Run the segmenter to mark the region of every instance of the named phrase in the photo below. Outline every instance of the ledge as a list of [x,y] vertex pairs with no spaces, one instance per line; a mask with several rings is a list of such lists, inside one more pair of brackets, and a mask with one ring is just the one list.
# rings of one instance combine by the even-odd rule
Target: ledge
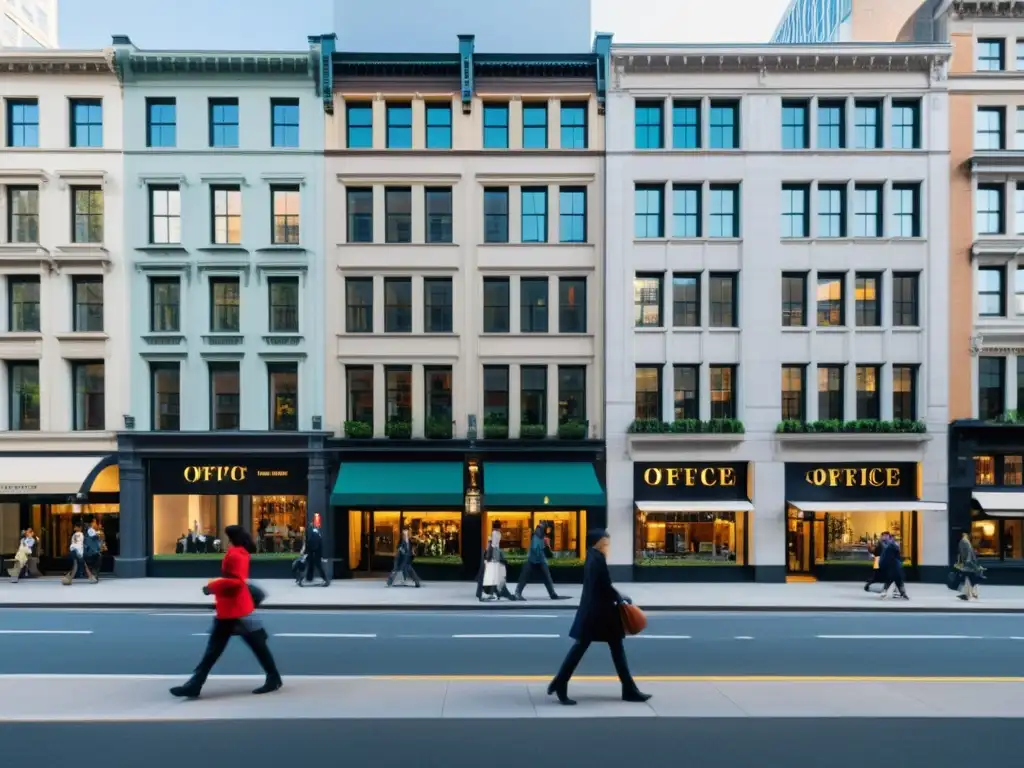
[[202,252],[244,253],[249,253],[249,249],[240,244],[208,244],[197,248],[196,250]]
[[932,435],[928,433],[913,432],[897,433],[864,433],[842,432],[835,433],[821,432],[810,432],[806,433],[776,433],[775,437],[782,445],[791,444],[799,445],[816,444],[844,445],[853,444],[863,445],[868,444],[879,444],[888,445],[901,443],[916,444],[932,441]]
[[710,447],[733,447],[743,442],[746,438],[746,433],[698,433],[633,433],[627,435],[627,443],[630,453],[643,446],[649,446],[654,448],[682,444],[698,444]]
[[179,332],[149,332],[139,336],[147,345],[160,346],[174,346],[185,343],[185,334]]
[[167,252],[172,253],[187,254],[188,250],[185,246],[179,243],[167,243],[161,244],[149,243],[134,247],[136,251],[151,253]]
[[58,341],[64,342],[68,341],[103,342],[109,340],[109,335],[104,331],[69,331],[55,333],[54,336]]

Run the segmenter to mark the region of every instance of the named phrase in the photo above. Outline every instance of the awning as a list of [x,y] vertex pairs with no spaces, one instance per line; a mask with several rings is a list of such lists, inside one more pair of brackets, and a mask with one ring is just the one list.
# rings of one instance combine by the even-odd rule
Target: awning
[[717,512],[752,511],[755,507],[748,501],[703,501],[687,502],[649,501],[638,501],[634,503],[638,510],[645,513],[696,512]]
[[973,494],[973,499],[988,517],[1024,517],[1024,492],[977,492]]
[[495,463],[485,462],[484,467],[484,502],[486,507],[529,507],[548,506],[578,509],[606,505],[605,494],[598,481],[592,464],[580,462],[552,462]]
[[361,462],[349,462],[342,465],[331,495],[331,505],[350,508],[367,507],[400,509],[412,506],[434,506],[461,509],[464,504],[463,466],[461,462],[401,462],[397,463]]
[[72,496],[88,493],[96,479],[106,467],[116,467],[116,456],[106,455],[66,456],[8,456],[0,454],[0,496],[25,495],[47,495]]
[[803,511],[814,512],[901,512],[924,511],[945,511],[948,506],[944,503],[919,501],[915,500],[905,501],[863,502],[815,502],[789,501],[788,504]]

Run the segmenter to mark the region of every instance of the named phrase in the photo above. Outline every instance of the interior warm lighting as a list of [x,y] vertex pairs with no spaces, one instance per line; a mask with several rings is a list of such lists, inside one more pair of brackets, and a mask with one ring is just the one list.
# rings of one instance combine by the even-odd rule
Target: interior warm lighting
[[990,522],[986,522],[981,525],[984,536],[990,537],[994,535],[996,528],[994,523]]

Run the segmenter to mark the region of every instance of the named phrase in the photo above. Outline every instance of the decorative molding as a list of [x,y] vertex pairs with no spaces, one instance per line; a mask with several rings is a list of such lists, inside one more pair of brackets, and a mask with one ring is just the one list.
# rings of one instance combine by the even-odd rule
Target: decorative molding
[[106,74],[115,75],[114,56],[112,49],[104,49],[100,51],[63,51],[50,49],[40,50],[7,49],[0,52],[0,71],[13,74],[75,75]]
[[279,347],[298,346],[304,342],[304,336],[300,333],[270,333],[263,335],[262,339],[265,345]]
[[187,339],[182,332],[151,332],[140,335],[140,337],[147,345],[169,347],[183,345]]
[[453,185],[462,179],[463,175],[459,173],[436,174],[406,173],[355,174],[345,173],[337,173],[336,178],[339,183],[349,186],[360,185],[364,186],[371,185],[382,185],[392,183],[400,183],[421,185]]
[[244,351],[237,352],[217,351],[200,351],[200,357],[209,362],[234,362],[243,360],[245,355]]
[[130,47],[121,58],[121,65],[126,73],[137,75],[201,75],[205,74],[282,76],[297,75],[308,75],[312,73],[310,51],[297,52],[193,51],[142,51]]
[[258,356],[263,359],[278,362],[299,362],[307,358],[307,353],[300,351],[277,352],[267,351],[259,351]]
[[775,437],[782,447],[802,446],[817,444],[833,446],[846,446],[852,444],[856,444],[860,446],[867,444],[890,445],[895,443],[916,444],[932,441],[932,434],[917,432],[905,433],[792,433],[776,434]]
[[162,185],[186,187],[190,185],[185,174],[140,174],[137,179],[137,183],[140,188],[149,185]]
[[164,243],[160,244],[154,243],[148,243],[140,246],[136,246],[134,250],[145,253],[155,254],[160,253],[185,256],[189,253],[188,249],[181,243]]
[[245,337],[242,333],[226,332],[214,332],[201,335],[203,342],[209,346],[239,346],[244,344]]
[[981,18],[1000,19],[1017,19],[1024,18],[1024,3],[1019,0],[953,0],[950,6],[950,11],[961,19]]
[[102,189],[107,186],[108,175],[106,171],[100,170],[72,170],[68,171],[57,171],[53,174],[58,178],[58,188],[63,191],[67,189],[69,185],[77,183],[85,183],[98,184]]
[[264,173],[259,177],[262,181],[272,185],[276,184],[285,185],[296,185],[301,188],[307,186],[307,179],[305,175],[301,175],[285,173]]
[[0,184],[9,186],[14,185],[37,184],[44,187],[49,181],[49,176],[46,171],[39,169],[5,169],[0,172]]
[[969,342],[969,351],[972,356],[978,356],[981,351],[982,351],[984,342],[984,336],[981,334],[971,335]]
[[235,185],[248,188],[249,184],[244,174],[203,174],[199,177],[201,183],[211,185]]
[[1018,236],[991,236],[979,238],[971,246],[971,257],[992,256],[1014,257],[1024,252],[1024,237]]
[[215,277],[218,273],[223,275],[242,274],[244,279],[243,285],[248,287],[251,271],[251,265],[248,263],[218,262],[201,262],[196,265],[196,270],[200,276],[204,273],[213,273]]

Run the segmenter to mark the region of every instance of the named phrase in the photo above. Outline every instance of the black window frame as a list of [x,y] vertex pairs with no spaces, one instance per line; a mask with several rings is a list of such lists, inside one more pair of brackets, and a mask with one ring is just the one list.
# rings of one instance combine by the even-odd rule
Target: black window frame
[[[269,430],[274,431],[298,431],[299,427],[300,390],[299,375],[299,363],[294,361],[267,363],[267,380],[268,388],[267,392],[270,406],[269,417]],[[275,376],[293,377],[294,383],[294,391],[290,393],[286,390],[275,390]],[[290,396],[291,404],[284,403],[292,412],[284,414],[279,416],[279,405],[282,400],[286,401]]]
[[384,188],[385,216],[385,244],[412,244],[412,187],[389,186]]
[[399,422],[411,424],[413,416],[413,404],[412,400],[413,376],[411,365],[385,365],[384,369],[385,385],[385,423]]
[[[634,277],[634,328],[665,328],[665,306],[664,285],[665,277],[664,273],[637,272]],[[651,285],[644,286],[640,285],[640,281],[656,281],[657,295],[656,300],[645,300],[644,293],[650,291]],[[657,321],[652,323],[642,322],[645,315],[645,308],[657,306]]]
[[673,373],[673,414],[674,420],[700,420],[700,364],[675,364],[672,369]]
[[[300,102],[299,98],[270,98],[270,132],[271,146],[275,148],[298,148],[301,143],[301,136],[300,127],[301,123]],[[287,140],[292,134],[294,130],[294,144]],[[278,132],[279,128],[284,141],[278,141]],[[277,114],[279,109],[283,111],[282,115]],[[294,122],[290,119],[294,113]]]
[[[230,97],[209,98],[208,107],[209,147],[222,149],[231,148],[238,148],[240,144],[240,106],[238,98]],[[226,133],[233,127],[235,132],[235,143],[218,143],[217,138],[218,129]],[[217,108],[231,108],[235,109],[233,122],[229,119],[217,120]]]
[[[922,210],[921,201],[921,184],[917,182],[893,182],[891,190],[893,229],[891,234],[893,238],[921,237],[922,233],[921,214]],[[905,194],[909,194],[910,206],[910,212],[904,210],[903,203]],[[903,223],[909,219],[909,234],[905,233]]]
[[[177,144],[176,140],[177,136],[177,105],[175,97],[147,97],[145,102],[146,116],[146,148],[175,148]],[[157,108],[170,107],[172,111],[172,120],[168,123],[163,119],[163,115],[157,115]],[[163,143],[164,131],[170,131],[170,143]],[[160,143],[155,143],[154,139],[158,134],[160,138]]]
[[[283,334],[296,334],[300,333],[301,315],[301,294],[299,277],[288,275],[276,275],[267,278],[268,302],[268,333]],[[293,303],[275,301],[275,289],[288,288],[295,299]]]
[[[425,105],[425,149],[448,150],[452,148],[453,115],[451,102],[428,101]],[[434,122],[435,117],[439,115],[443,116],[444,120],[440,122]],[[440,133],[444,139],[438,142],[435,138]]]
[[[1005,71],[1006,65],[1006,47],[1005,40],[1001,38],[977,38],[977,54],[975,62],[976,71]],[[982,62],[989,63],[995,62],[995,66],[981,66]]]
[[[781,368],[781,417],[783,421],[806,421],[807,415],[807,364],[783,364]],[[799,386],[795,389],[791,386],[794,382]]]
[[[991,235],[1001,235],[1006,234],[1007,226],[1007,212],[1006,189],[1004,183],[979,183],[976,188],[975,203],[975,226],[978,236]],[[988,200],[990,196],[978,194],[983,193],[993,193],[998,207],[994,210],[987,208],[983,209],[980,207],[983,199]],[[995,230],[989,228],[988,224],[994,215],[996,222]],[[986,218],[986,227],[982,228],[979,223],[983,214]]]
[[[782,206],[782,215],[781,237],[786,238],[805,239],[810,237],[810,207],[811,185],[807,183],[784,183],[781,188]],[[801,210],[793,210],[791,203],[799,199]]]
[[[861,238],[880,238],[884,236],[884,185],[876,183],[856,183],[854,187],[853,214],[853,236]],[[862,209],[860,205],[861,201],[870,204],[873,198],[875,210]],[[864,224],[863,229],[860,223]]]
[[[736,419],[738,411],[738,366],[734,364],[710,364],[709,369],[709,392],[710,416],[711,420],[724,419]],[[716,398],[716,393],[727,393],[726,399]],[[720,377],[720,385],[716,385],[716,376]]]
[[[508,425],[510,416],[510,365],[483,365],[482,381],[484,425]],[[495,399],[502,402],[494,403]]]
[[375,410],[375,373],[373,365],[346,365],[345,372],[346,400],[346,421],[358,422],[373,427]]
[[[482,149],[487,150],[508,150],[510,143],[510,108],[508,102],[485,102],[483,106],[482,127]],[[491,144],[492,139],[498,143]],[[495,121],[495,117],[501,118]]]
[[[301,188],[297,185],[274,185],[270,187],[271,199],[271,244],[276,245],[285,245],[298,246],[301,241],[301,213],[302,203]],[[285,213],[278,212],[278,204],[279,194],[285,202]],[[295,212],[291,212],[291,207],[287,202],[293,200],[298,203]]]
[[[209,277],[209,333],[227,333],[238,334],[241,329],[240,319],[241,299],[241,282],[239,277],[223,275],[218,275]],[[233,286],[238,300],[233,304],[228,296],[226,301],[218,301],[218,288],[226,288]],[[234,323],[230,322],[233,316]],[[219,318],[218,312],[222,313]]]
[[[362,334],[374,332],[374,281],[372,277],[345,277],[345,317],[346,325],[345,332],[349,334]],[[368,296],[369,303],[354,303],[352,299],[360,299]]]
[[[855,322],[855,327],[882,327],[883,291],[883,274],[879,272],[856,272],[854,276]],[[873,285],[873,299],[866,298],[869,280]],[[860,296],[863,290],[865,297]]]
[[[557,369],[558,389],[558,424],[575,423],[587,423],[587,365],[559,365]],[[576,408],[570,407],[575,402]]]
[[[818,99],[815,123],[817,131],[817,140],[816,144],[818,149],[833,150],[846,149],[848,144],[846,126],[846,117],[847,105],[845,99]],[[827,130],[829,138],[828,144],[822,141],[823,130]],[[828,122],[824,121],[824,117],[829,117]],[[835,143],[832,142],[835,136]]]
[[[241,427],[241,367],[239,361],[220,361],[212,360],[207,362],[208,394],[208,422],[210,431],[238,431]],[[217,386],[223,375],[229,383],[233,380],[235,392],[221,392]],[[227,407],[222,409],[221,404]]]
[[[151,333],[181,333],[181,280],[180,276],[156,275],[151,275],[148,280],[149,296],[149,329]],[[173,303],[162,301],[163,297],[159,295],[161,288],[169,288],[173,286],[174,299]],[[162,320],[158,322],[162,316],[166,321]]]
[[[345,107],[346,133],[346,149],[373,149],[373,103],[366,101],[346,101]],[[368,139],[368,141],[361,140],[353,143],[353,135],[356,131],[361,139]],[[354,115],[360,116],[360,122],[356,123],[352,120]],[[370,119],[367,123],[362,120],[365,115]]]
[[550,286],[548,276],[542,277],[521,277],[519,281],[520,319],[520,332],[525,334],[548,333],[550,322]]
[[[104,314],[103,309],[105,288],[103,275],[72,275],[72,331],[80,333],[102,333],[104,329]],[[99,297],[89,296],[90,288],[99,285]],[[91,301],[82,301],[82,292],[86,294],[85,298],[91,298]]]
[[[634,239],[660,239],[665,237],[665,184],[634,184]],[[640,211],[637,202],[640,198],[641,193],[644,193],[644,201],[652,199],[648,193],[654,193],[654,198],[657,202],[657,212],[652,212],[648,210]],[[650,224],[653,218],[655,225],[654,230],[655,234],[651,234]],[[639,224],[641,220],[644,224],[641,235]]]
[[[37,275],[7,275],[7,309],[8,331],[22,333],[41,333],[41,278]],[[17,286],[34,286],[35,292],[34,300],[16,300]],[[28,316],[29,322],[22,321],[16,328],[14,320],[19,313],[22,317]],[[15,311],[18,306],[22,307],[20,312]]]
[[702,117],[703,107],[701,99],[674,99],[671,106],[672,114],[672,149],[696,150],[702,148]]
[[[856,410],[856,420],[877,421],[881,419],[881,379],[883,366],[876,364],[856,364],[855,369]],[[870,380],[873,380],[874,390],[869,389]]]
[[[917,386],[918,382],[919,366],[915,364],[892,364],[892,413],[893,419],[902,419],[914,421],[918,420]],[[909,388],[905,390],[899,388],[899,384],[904,381],[909,381]]]
[[[385,134],[386,142],[384,146],[388,149],[407,150],[412,149],[414,144],[413,131],[414,120],[412,103],[405,101],[387,102],[385,106]],[[402,118],[407,116],[407,122]]]
[[[999,151],[1007,148],[1007,112],[1005,106],[984,105],[976,107],[973,137],[973,149],[980,151]],[[979,125],[982,121],[978,119],[982,114],[986,116],[985,125]],[[995,118],[995,127],[993,130],[989,116]],[[985,141],[978,141],[984,136]]]
[[[562,101],[560,105],[560,149],[584,150],[589,148],[588,131],[588,116],[589,106],[587,102]],[[577,123],[574,119],[567,123],[567,116],[572,116],[578,113],[582,116],[582,121]],[[566,142],[567,130],[573,138],[570,142]],[[582,136],[581,142],[577,137]]]
[[[808,327],[808,272],[784,272],[782,276],[781,323],[783,327],[804,328]],[[793,300],[794,292],[794,283],[798,290],[796,294],[799,298],[798,302]]]
[[[694,238],[702,238],[704,229],[703,224],[703,188],[701,184],[687,183],[672,184],[672,237],[677,239]],[[662,209],[662,219],[664,214]]]
[[893,272],[893,281],[892,326],[897,327],[920,327],[920,272]]
[[[454,293],[452,277],[425,277],[423,281],[424,301],[424,333],[453,333],[453,299]],[[437,304],[433,303],[435,297],[441,297],[442,301]]]
[[[818,226],[817,237],[823,239],[830,238],[844,238],[848,236],[848,192],[846,184],[818,184],[817,191],[817,220]],[[838,199],[838,211],[835,210],[832,204],[835,199],[835,195]],[[823,195],[828,195],[828,206],[823,205]],[[822,226],[823,222],[827,224],[826,228]],[[832,226],[837,223],[837,227]]]
[[[72,401],[72,431],[102,431],[106,430],[105,409],[105,362],[101,360],[71,360]],[[99,379],[101,386],[99,392],[79,387],[83,382],[96,381],[94,374],[97,367],[99,371]]]
[[[663,381],[663,372],[664,366],[659,364],[639,364],[635,364],[634,381],[635,409],[634,417],[638,421],[655,420],[659,422],[663,421],[663,405],[662,401]],[[652,393],[648,390],[640,390],[638,386],[641,380],[640,373],[651,371],[655,371],[656,390]],[[650,398],[652,394],[656,400],[654,409],[650,409]],[[643,407],[641,401],[641,394],[645,395]]]
[[[509,277],[483,277],[483,294],[483,333],[490,333],[505,334],[510,333],[511,301],[511,281]],[[500,301],[503,293],[504,301]],[[494,291],[500,292],[496,295]]]
[[[559,188],[559,243],[588,243],[588,203],[587,188],[582,186],[564,186]],[[577,210],[578,201],[582,201],[582,211]],[[581,231],[581,237],[576,236],[577,231]]]
[[[829,298],[823,300],[817,297],[815,306],[816,316],[816,327],[845,327],[847,319],[846,314],[846,274],[838,272],[834,273],[824,272],[819,272],[816,277],[816,285],[815,296],[818,297],[824,282],[838,281],[839,287],[839,299]],[[822,322],[823,311],[829,314],[830,318],[838,310],[838,322]],[[838,302],[837,306],[832,306],[834,302]],[[823,303],[826,307],[822,310]]]
[[[6,125],[5,145],[9,148],[17,149],[30,148],[38,148],[40,144],[40,113],[39,102],[37,98],[17,97],[6,99],[5,109]],[[15,120],[15,109],[20,108],[34,108],[35,122],[24,120],[19,121]],[[15,132],[19,128],[23,131],[34,130],[35,143],[30,143],[26,137],[20,144],[15,139]]]
[[[372,244],[374,240],[374,191],[372,187],[347,187],[346,192],[346,242],[353,244]],[[368,201],[369,211],[364,210]]]
[[708,276],[708,303],[709,309],[708,326],[716,328],[739,328],[739,272],[711,272]]
[[[710,183],[708,189],[708,237],[713,238],[739,238],[741,230],[741,187],[739,183]],[[724,193],[731,200],[732,212],[717,212],[715,204],[716,193]],[[722,233],[716,234],[716,221],[720,223]],[[731,227],[726,228],[725,221],[731,222]]]
[[[714,150],[737,150],[741,148],[741,99],[710,99],[708,110],[708,148]],[[723,137],[721,142],[716,141],[716,131],[721,131],[718,135],[722,137],[728,136],[730,140],[726,143]],[[726,114],[731,115],[731,120],[726,122],[715,119]]]
[[[69,148],[102,148],[104,144],[104,114],[102,98],[69,98]],[[83,107],[90,111],[94,108],[99,109],[99,121],[97,122],[91,119],[91,114],[85,122],[79,122],[77,112],[79,107]],[[85,143],[80,143],[78,134],[80,128],[84,128],[88,137]],[[99,143],[93,143],[93,130],[98,128],[99,134]]]
[[[549,427],[548,420],[548,406],[550,394],[550,384],[547,365],[520,365],[520,425]],[[530,410],[536,410],[539,414],[539,418],[530,420]],[[534,399],[538,400],[536,408],[532,408],[529,404]],[[534,375],[538,376],[535,380],[531,380]]]
[[[549,242],[549,195],[547,186],[524,186],[520,188],[521,212],[521,227],[520,234],[522,243],[540,244]],[[531,229],[536,226],[536,234],[527,235],[528,223]],[[542,202],[543,208],[539,213],[535,207],[538,200]],[[530,205],[526,205],[529,199]]]
[[677,272],[672,274],[672,328],[699,328],[702,324],[702,272]]
[[[781,105],[782,145],[783,150],[802,150],[810,148],[810,123],[811,101],[806,99],[783,99]],[[795,112],[800,115],[800,121],[787,121],[787,117]],[[787,136],[799,136],[799,142],[787,141]]]
[[[547,101],[524,101],[522,103],[522,148],[526,150],[536,150],[547,149],[549,145],[549,113]],[[528,120],[535,115],[543,115],[543,124],[532,123]],[[537,136],[543,139],[539,145],[534,145]]]
[[405,276],[388,276],[383,278],[384,286],[384,333],[407,334],[413,333],[413,281],[411,277]]
[[[884,141],[883,101],[879,99],[854,99],[854,148],[862,150],[876,150],[883,147]],[[872,115],[872,121],[862,121],[862,112]]]
[[[215,245],[223,245],[238,246],[242,244],[243,208],[243,199],[241,187],[237,185],[211,185],[210,190],[210,242]],[[231,228],[232,220],[238,221],[237,240],[231,240]],[[232,200],[237,200],[238,207],[236,212],[232,212]],[[224,227],[222,240],[218,228],[222,222]],[[218,206],[223,198],[223,212],[218,213]]]
[[451,187],[431,187],[424,187],[424,242],[431,244],[453,244],[453,191]]
[[[649,100],[637,99],[634,103],[634,148],[639,150],[665,149],[665,105],[664,100]],[[647,110],[653,110],[657,118],[657,122],[646,121],[641,123],[639,119],[642,113],[646,118]],[[655,131],[656,143],[650,144],[651,131]],[[647,143],[640,143],[641,130],[647,138]]]
[[72,186],[71,191],[71,226],[72,242],[78,244],[102,244],[104,240],[104,221],[105,217],[103,188],[96,186]]
[[[5,362],[7,379],[8,430],[12,432],[36,432],[41,431],[40,360],[9,360]],[[16,392],[17,383],[15,374],[19,370],[23,370],[28,373],[34,372],[35,378],[34,383],[28,381],[28,386],[34,387],[34,393]],[[19,402],[19,406],[15,408],[15,402]],[[15,427],[16,417],[16,412],[18,425]]]
[[[151,361],[149,365],[150,381],[150,405],[151,431],[180,431],[181,427],[180,399],[181,391],[181,365],[179,361]],[[160,378],[163,373],[173,373],[174,390],[160,391]],[[167,414],[162,413],[162,397],[166,397]],[[164,419],[168,420],[166,427]]]
[[[560,276],[558,280],[558,290],[559,334],[584,334],[588,332],[588,288],[586,276],[573,276]],[[579,293],[578,300],[574,302],[570,301],[575,290]]]
[[[424,417],[428,426],[453,429],[454,425],[453,381],[453,365],[424,365]],[[438,381],[443,382],[443,386],[437,387]]]
[[[13,244],[38,244],[40,240],[40,188],[35,185],[7,185],[7,242]],[[35,210],[22,211],[20,206],[16,206],[15,201],[20,199],[22,192],[27,194],[25,201],[35,204],[27,206]],[[24,219],[27,226],[29,236],[26,240],[21,237],[20,219]]]
[[1002,356],[979,355],[978,360],[978,419],[992,421],[1000,419],[1006,413],[1006,358]]
[[508,187],[487,187],[483,190],[484,244],[509,244],[509,219],[510,191]]
[[[902,150],[921,149],[921,98],[910,99],[896,98],[891,101],[891,144],[893,149]],[[905,122],[904,117],[909,114],[910,122]],[[909,142],[905,139],[909,130]]]
[[[818,364],[816,388],[818,399],[818,421],[845,421],[845,364]],[[825,382],[821,381],[823,372],[825,376]],[[825,388],[821,389],[824,382]]]

